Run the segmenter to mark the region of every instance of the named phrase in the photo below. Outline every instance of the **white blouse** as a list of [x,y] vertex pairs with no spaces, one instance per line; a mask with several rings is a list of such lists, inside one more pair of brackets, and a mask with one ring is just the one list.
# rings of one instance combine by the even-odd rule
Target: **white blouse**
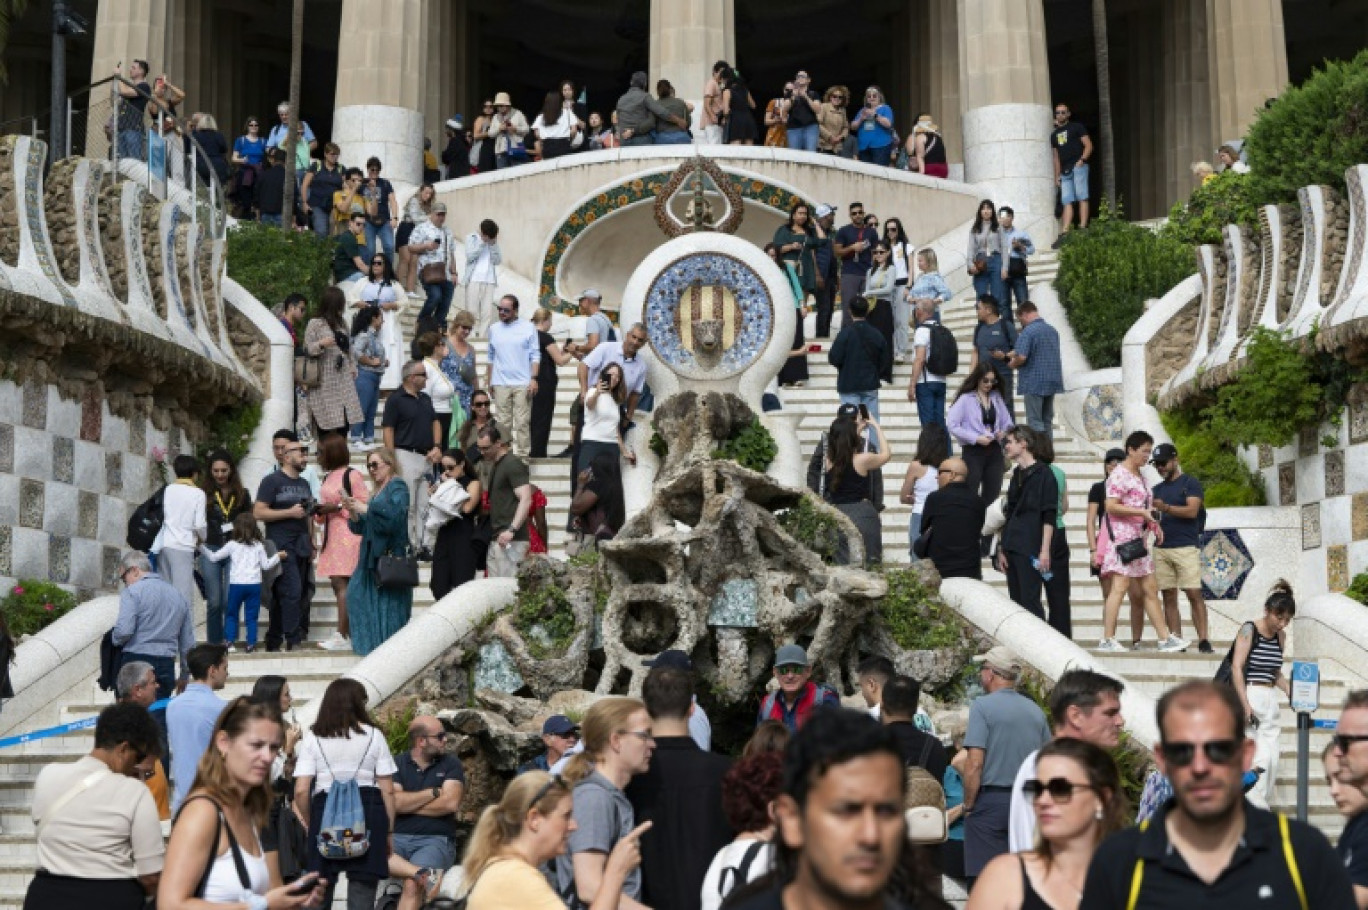
[[311,731],[305,733],[297,748],[295,777],[313,777],[313,793],[328,791],[334,780],[334,772],[343,780],[355,779],[359,787],[375,786],[377,777],[392,777],[398,770],[388,748],[384,734],[373,727],[363,726],[364,732],[349,731],[347,738],[331,737],[321,740]]
[[423,361],[427,377],[426,387],[424,391],[431,399],[435,414],[452,414],[452,398],[457,394],[454,385],[439,368],[429,358]]

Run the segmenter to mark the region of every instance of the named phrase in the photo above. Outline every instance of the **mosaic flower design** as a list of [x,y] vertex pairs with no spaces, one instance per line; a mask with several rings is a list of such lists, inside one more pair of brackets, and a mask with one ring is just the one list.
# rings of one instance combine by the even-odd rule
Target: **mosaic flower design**
[[[644,319],[652,348],[665,364],[681,375],[690,378],[720,378],[738,373],[754,361],[769,342],[773,325],[773,308],[769,293],[759,274],[746,264],[731,256],[709,253],[685,256],[665,267],[652,283],[646,295]],[[704,368],[681,337],[678,318],[682,296],[687,294],[696,282],[705,288],[722,287],[734,294],[739,313],[734,325],[734,340],[721,356],[721,362],[713,369]]]

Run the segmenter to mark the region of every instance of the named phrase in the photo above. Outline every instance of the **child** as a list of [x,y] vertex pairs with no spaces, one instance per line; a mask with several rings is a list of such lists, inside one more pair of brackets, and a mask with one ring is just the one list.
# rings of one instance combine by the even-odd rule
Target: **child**
[[245,512],[234,518],[232,539],[216,552],[205,552],[212,561],[218,562],[231,557],[227,608],[225,614],[224,640],[228,643],[230,653],[234,652],[238,624],[239,608],[244,606],[247,635],[246,653],[254,652],[258,638],[258,619],[261,602],[262,571],[279,565],[280,553],[267,557],[258,524],[251,512]]

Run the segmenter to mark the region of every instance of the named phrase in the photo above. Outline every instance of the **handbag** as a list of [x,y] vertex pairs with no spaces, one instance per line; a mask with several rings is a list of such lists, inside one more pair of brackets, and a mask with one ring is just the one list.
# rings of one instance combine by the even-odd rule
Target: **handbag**
[[[1148,550],[1143,536],[1120,543],[1114,543],[1116,553],[1122,564],[1129,564],[1144,558],[1148,555]],[[1115,542],[1109,515],[1103,515],[1109,535]]]
[[418,557],[407,548],[403,554],[384,553],[377,559],[376,568],[377,583],[379,587],[389,589],[415,588],[418,584]]
[[322,382],[322,365],[321,358],[304,355],[296,355],[294,362],[294,377],[296,385],[308,389],[318,388]]
[[447,280],[447,274],[445,262],[434,262],[422,267],[420,271],[420,282],[424,284],[438,284]]
[[[1235,644],[1233,641],[1231,646],[1215,674],[1213,678],[1213,682],[1234,685],[1233,668],[1233,661],[1235,649]],[[1247,672],[1249,658],[1247,654],[1245,664],[1245,668]],[[1253,622],[1248,622],[1243,625],[1253,626]]]

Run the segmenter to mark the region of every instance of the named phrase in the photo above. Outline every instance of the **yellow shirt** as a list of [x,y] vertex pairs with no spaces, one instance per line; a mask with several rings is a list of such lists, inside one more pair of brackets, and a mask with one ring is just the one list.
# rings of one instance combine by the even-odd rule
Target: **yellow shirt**
[[359,191],[352,195],[349,208],[343,205],[345,191],[337,191],[333,193],[332,216],[334,234],[339,234],[347,229],[347,223],[352,215],[357,214],[366,215],[365,196]]
[[551,887],[541,872],[519,857],[504,857],[491,862],[479,875],[469,896],[466,910],[564,910],[565,904]]

